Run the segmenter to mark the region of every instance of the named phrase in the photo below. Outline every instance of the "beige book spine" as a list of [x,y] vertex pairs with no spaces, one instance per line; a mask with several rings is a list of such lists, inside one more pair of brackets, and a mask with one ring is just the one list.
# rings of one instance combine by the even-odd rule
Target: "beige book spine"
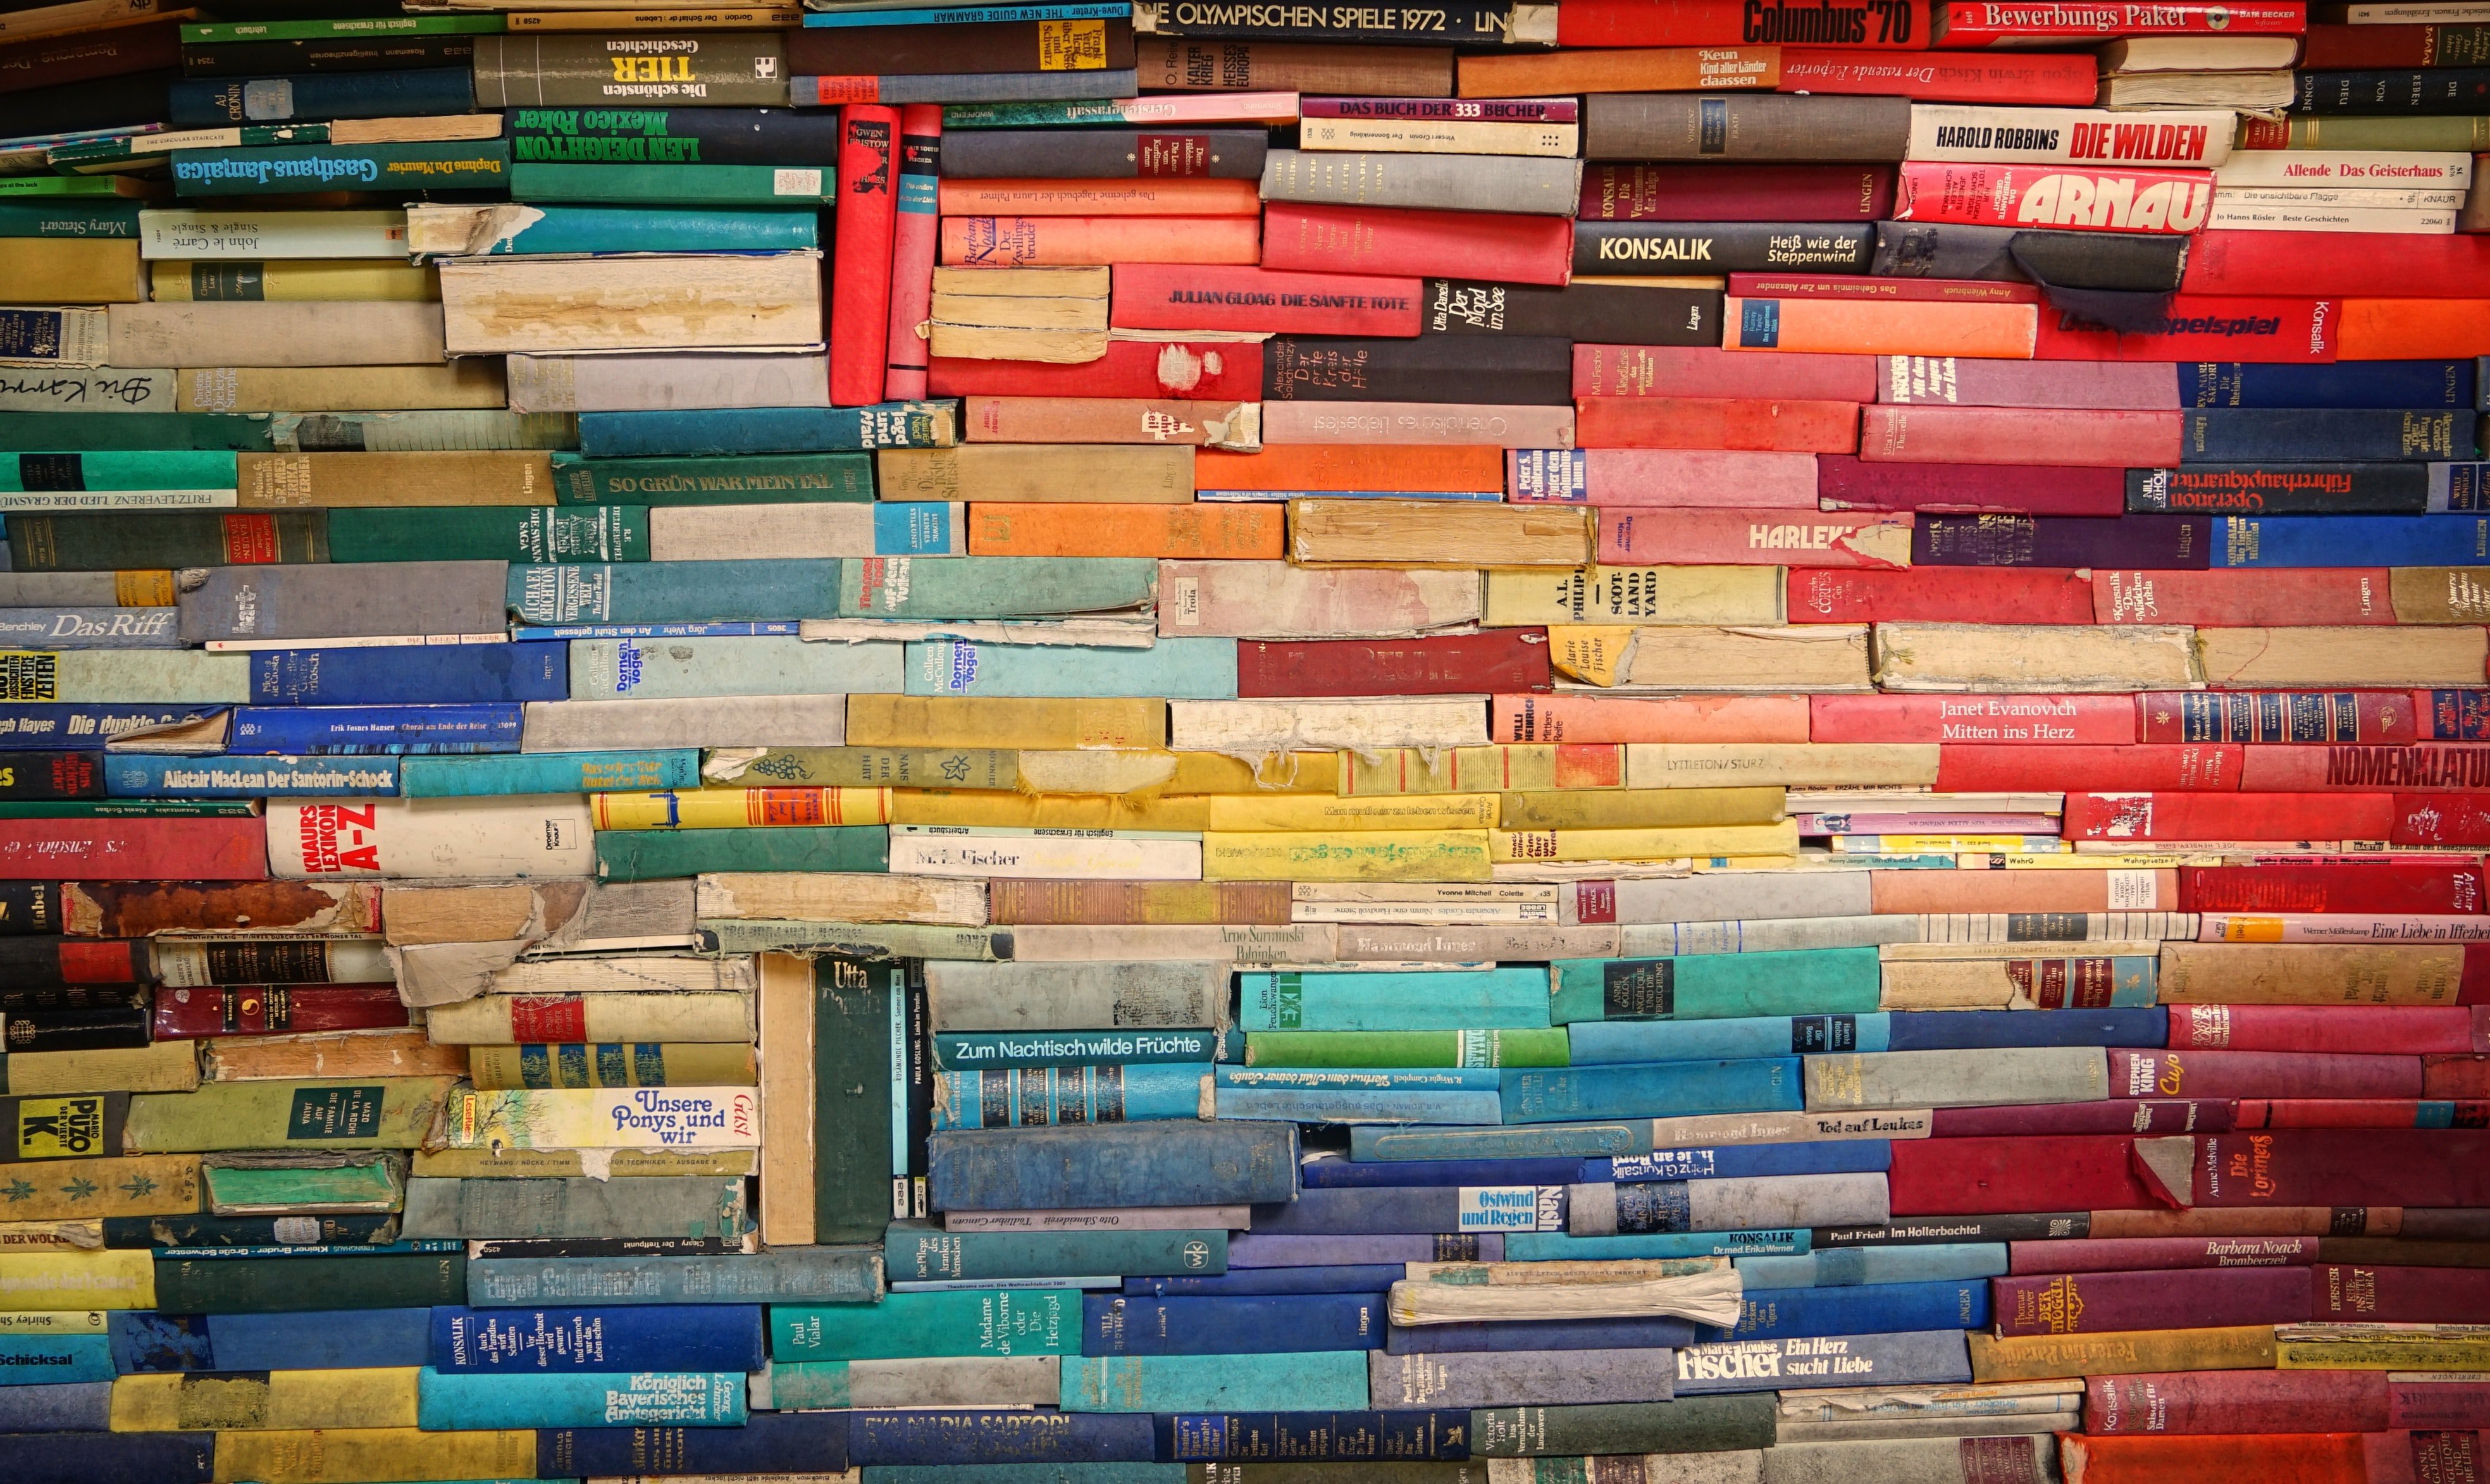
[[1628,743],[1627,748],[1627,784],[1635,789],[1755,786],[1812,787],[1889,785],[1931,788],[1936,781],[1939,748],[1935,743]]
[[2490,632],[2475,626],[2201,628],[2196,637],[2205,683],[2217,686],[2326,686],[2479,685],[2490,655]]
[[448,451],[392,452],[243,453],[238,455],[239,504],[244,509],[486,506],[549,506],[555,503],[549,453],[526,451]]
[[2409,1005],[2453,1005],[2460,1003],[2466,949],[2461,946],[2371,946],[2164,943],[2160,949],[2157,977],[2159,1001],[2166,1004]]
[[1986,1008],[2005,1009],[2013,1004],[2017,990],[2003,962],[1896,962],[1883,965],[1879,1009],[1889,1011]]
[[1012,928],[1014,963],[1070,963],[1142,961],[1192,961],[1258,965],[1301,965],[1332,962],[1339,957],[1335,931],[1331,924],[1247,925],[1200,924],[1023,924]]
[[446,344],[453,354],[696,348],[777,347],[810,349],[822,343],[822,265],[819,252],[806,251],[747,256],[550,258],[505,257],[446,263],[441,270]]
[[1468,501],[1301,499],[1288,502],[1289,558],[1297,563],[1476,567],[1487,560],[1510,567],[1582,567],[1592,559],[1592,524],[1581,508],[1519,506]]
[[1476,697],[1457,698],[1295,701],[1176,701],[1168,703],[1171,744],[1178,749],[1248,754],[1270,754],[1311,750],[1345,750],[1370,754],[1388,747],[1445,748],[1487,744],[1487,708]]
[[[433,302],[439,299],[437,276],[429,266],[355,260],[304,260],[263,263],[257,299],[264,302]],[[182,260],[159,260],[150,264],[150,298],[156,302],[190,302],[197,299],[194,263]],[[217,302],[219,297],[212,294],[203,302]]]
[[812,959],[767,953],[759,959],[758,1021],[761,1063],[762,1145],[760,1172],[761,1232],[763,1240],[772,1246],[801,1246],[815,1241],[814,1149],[815,990]]
[[1485,624],[1491,626],[1599,624],[1781,625],[1786,619],[1784,568],[1753,566],[1630,567],[1594,566],[1564,570],[1494,568],[1485,572]]
[[1869,688],[1868,635],[1866,626],[1810,625],[1742,627],[1685,626],[1624,628],[1565,626],[1550,629],[1551,664],[1593,684],[1620,684],[1701,693],[1782,693],[1792,691],[1864,691]]
[[576,913],[591,887],[587,881],[556,881],[500,884],[391,884],[382,889],[382,928],[386,942],[394,946],[509,941],[539,938],[562,926]]
[[[28,237],[0,240],[0,303],[45,305],[134,304],[147,296],[137,241]],[[127,360],[115,355],[109,364],[125,366],[163,365],[168,363]]]
[[944,449],[881,450],[875,454],[877,498],[885,500],[1171,504],[1191,503],[1195,494],[1195,454],[1191,448],[1128,445],[1049,445],[975,444]]
[[444,1045],[507,1045],[546,1038],[536,1031],[548,1014],[559,1018],[564,1038],[596,1041],[700,1042],[726,1043],[753,1036],[753,998],[739,993],[681,993],[565,996],[551,1004],[493,995],[427,1010],[427,1033]]
[[747,993],[757,988],[757,971],[750,957],[704,957],[687,954],[555,957],[515,963],[494,974],[491,993],[511,995],[605,994]]
[[435,1178],[587,1178],[592,1165],[605,1178],[709,1177],[730,1178],[755,1174],[758,1152],[748,1149],[534,1149],[501,1147],[484,1149],[450,1149],[416,1151],[410,1172],[413,1177]]
[[188,367],[391,365],[439,364],[445,355],[442,308],[430,303],[353,302],[209,302],[115,305],[109,309],[110,358],[114,364]]
[[1160,563],[1159,629],[1162,635],[1260,638],[1403,637],[1477,625],[1481,616],[1480,583],[1476,571],[1360,568],[1311,569],[1280,562],[1167,560]]
[[2194,630],[2179,626],[2075,626],[1922,624],[1878,624],[1873,628],[1874,682],[1890,691],[2119,692],[2200,688],[2207,681],[2193,645]]
[[310,1078],[458,1076],[466,1074],[467,1057],[463,1046],[434,1043],[420,1028],[214,1038],[206,1042],[203,1056],[206,1079],[214,1082]]
[[2409,625],[2476,624],[2490,622],[2490,567],[2418,567],[2390,568],[2390,600],[2396,622]]
[[450,409],[498,410],[507,401],[501,361],[492,359],[471,359],[436,364],[289,367],[213,366],[178,370],[177,408],[183,411],[225,413],[275,412],[310,413]]
[[696,914],[702,918],[750,918],[857,922],[895,922],[979,926],[988,922],[987,893],[982,882],[900,875],[796,872],[738,872],[702,875],[696,882]]
[[10,1054],[0,1059],[0,1074],[11,1096],[32,1096],[114,1091],[153,1092],[195,1091],[201,1081],[195,1041],[159,1041],[145,1047]]

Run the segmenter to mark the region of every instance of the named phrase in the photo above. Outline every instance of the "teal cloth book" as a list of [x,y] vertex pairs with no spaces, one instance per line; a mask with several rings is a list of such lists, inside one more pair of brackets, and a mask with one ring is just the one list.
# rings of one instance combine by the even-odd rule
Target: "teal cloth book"
[[1433,972],[1240,972],[1238,1028],[1247,1031],[1424,1031],[1476,1029],[1541,1029],[1549,1026],[1549,973],[1535,968],[1501,968],[1490,970]]
[[746,1422],[745,1375],[740,1372],[542,1373],[536,1374],[444,1373],[426,1366],[418,1377],[418,1427],[426,1431],[445,1431],[574,1427],[740,1427]]
[[2008,1272],[2009,1247],[2004,1242],[1983,1242],[1835,1248],[1795,1255],[1737,1256],[1733,1264],[1746,1289],[1768,1290],[1949,1281],[2004,1276]]
[[1083,1298],[1079,1289],[989,1289],[890,1294],[876,1305],[775,1305],[769,1309],[769,1354],[775,1360],[1079,1354]]
[[925,639],[908,644],[907,694],[924,696],[1063,697],[1160,697],[1170,699],[1234,699],[1237,691],[1235,640],[1225,638],[1160,638],[1148,649],[1085,648],[997,644],[964,639]]
[[937,1129],[1087,1123],[1201,1117],[1203,1070],[1199,1064],[1142,1064],[1129,1067],[1111,1065],[1000,1068],[941,1075],[936,1080],[931,1127]]
[[1549,1232],[1505,1234],[1505,1257],[1510,1262],[1656,1260],[1709,1257],[1742,1258],[1756,1255],[1799,1255],[1810,1251],[1812,1233],[1808,1227],[1790,1229],[1584,1236]]
[[1067,1357],[1062,1361],[1060,1410],[1070,1411],[1166,1412],[1203,1411],[1253,1411],[1364,1410],[1369,1402],[1369,1364],[1364,1351],[1329,1351],[1289,1353],[1145,1355]]
[[1867,1013],[1879,1009],[1882,978],[1877,948],[1870,946],[1768,952],[1701,954],[1651,959],[1567,959],[1551,963],[1554,979],[1550,1007],[1553,1024],[1596,1020],[1698,1019]]
[[591,507],[343,508],[327,512],[330,560],[337,563],[404,561],[494,560],[530,564],[644,562],[649,557],[649,524],[646,507],[609,506]]
[[569,645],[570,700],[616,700],[789,695],[901,694],[905,653],[900,643],[817,643],[783,636],[577,640]]
[[[553,206],[495,210],[481,236],[471,236],[462,255],[499,255],[610,252],[777,251],[815,248],[821,244],[815,210],[762,211],[646,209]],[[522,161],[515,169],[532,172],[545,167]]]
[[837,612],[842,617],[946,620],[1038,618],[1144,610],[1155,600],[1158,562],[1144,558],[973,557],[928,560],[895,557],[851,563],[840,576]]
[[838,616],[842,562],[834,558],[739,561],[684,561],[610,565],[513,565],[507,573],[507,604],[522,623],[533,625],[661,624],[739,621],[826,619]]
[[1803,1105],[1802,1061],[1798,1057],[1720,1061],[1507,1069],[1503,1075],[1504,1122],[1512,1124],[1616,1118],[1654,1118],[1767,1111],[1799,1111]]
[[1227,1270],[1228,1240],[1225,1229],[949,1233],[917,1222],[893,1223],[884,1233],[884,1261],[892,1281],[1043,1279],[1067,1274],[1110,1273],[1125,1276],[1211,1276]]
[[21,452],[0,455],[0,491],[233,490],[237,482],[237,455],[234,451],[208,450],[96,450],[59,452]]
[[[0,1333],[0,1386],[111,1382],[116,1374],[108,1334]],[[1080,1311],[1077,1296],[1070,1308],[1072,1324],[1077,1331]]]
[[526,202],[642,203],[668,205],[796,206],[815,207],[837,200],[837,171],[830,165],[784,166],[722,164],[584,164],[525,161],[511,167],[509,189],[514,200]]
[[429,798],[535,795],[616,791],[655,791],[699,787],[700,755],[696,748],[655,750],[409,757],[398,761],[398,790],[402,798]]
[[876,499],[871,453],[837,452],[592,459],[575,452],[557,452],[552,457],[557,501],[564,504],[616,504],[652,506],[738,505],[821,502],[868,503]]
[[319,143],[273,147],[181,150],[169,157],[175,194],[183,196],[284,194],[339,190],[409,193],[435,190],[506,190],[511,186],[510,151],[506,139],[350,144]]

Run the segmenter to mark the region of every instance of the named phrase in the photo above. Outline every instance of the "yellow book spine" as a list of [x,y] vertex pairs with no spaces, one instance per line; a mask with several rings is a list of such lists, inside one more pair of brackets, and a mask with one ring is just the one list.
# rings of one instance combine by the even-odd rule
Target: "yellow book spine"
[[2275,1346],[2275,1368],[2294,1370],[2381,1370],[2398,1372],[2490,1372],[2490,1340],[2398,1338],[2383,1342],[2349,1340],[2278,1340]]
[[1171,793],[1235,795],[1261,795],[1275,793],[1336,793],[1339,771],[1338,755],[1330,752],[1292,752],[1263,757],[1258,765],[1223,754],[1188,751],[1176,753],[1176,771],[1164,788]]
[[1979,1383],[2195,1370],[2270,1369],[2276,1365],[2276,1342],[2272,1325],[2214,1328],[2111,1332],[2090,1335],[2052,1335],[1999,1338],[1981,1330],[1967,1333],[1973,1380]]
[[1491,879],[1488,830],[1433,830],[1427,831],[1295,832],[1210,832],[1203,835],[1203,880],[1208,881],[1365,882],[1483,882]]
[[14,238],[0,241],[0,302],[34,305],[136,303],[145,299],[138,242],[131,240]]
[[1548,629],[1550,665],[1565,677],[1598,686],[1615,685],[1630,667],[1637,629],[1630,626],[1554,626]]
[[437,272],[432,268],[341,259],[337,261],[280,261],[249,265],[249,279],[234,272],[240,266],[214,262],[158,261],[151,264],[151,298],[156,301],[232,300],[373,302],[432,302],[441,299]]
[[154,1216],[196,1213],[201,1208],[200,1163],[197,1153],[169,1153],[107,1158],[41,1159],[9,1165],[0,1175],[0,1216],[12,1221],[80,1220],[116,1216]]
[[1012,794],[987,791],[900,790],[893,800],[893,824],[995,828],[1102,829],[1197,832],[1206,827],[1209,800],[1206,796]]
[[0,1311],[0,1334],[43,1335],[100,1334],[108,1332],[108,1316],[103,1310],[27,1311],[28,1310]]
[[[113,1091],[193,1091],[201,1085],[195,1041],[158,1041],[146,1047],[0,1055],[0,1086],[11,1095],[51,1095]],[[12,1216],[5,1207],[0,1207],[0,1219],[24,1219]]]
[[1224,831],[1436,830],[1492,829],[1498,823],[1498,796],[1491,794],[1432,794],[1400,797],[1376,796],[1345,799],[1335,796],[1300,795],[1266,797],[1221,796],[1210,799],[1208,829]]
[[1158,749],[1167,746],[1167,703],[1157,699],[1034,699],[852,695],[848,700],[846,744],[853,746],[1042,749]]
[[609,793],[591,795],[594,828],[600,829],[690,829],[780,827],[871,826],[892,823],[892,789],[865,787],[798,787]]
[[536,1431],[422,1432],[410,1428],[241,1431],[219,1433],[215,1450],[214,1473],[217,1484],[367,1484],[371,1481],[404,1479],[462,1480],[533,1478],[536,1473]]
[[1387,748],[1370,757],[1353,753],[1339,754],[1340,796],[1351,796],[1564,790],[1611,790],[1625,782],[1625,755],[1622,744],[1510,743],[1429,751],[1416,748]]
[[1785,789],[1778,787],[1575,790],[1504,794],[1499,821],[1508,829],[1555,830],[1684,828],[1773,824],[1785,818]]
[[151,1309],[155,1306],[153,1251],[149,1249],[109,1249],[74,1252],[0,1252],[0,1310],[34,1311],[64,1311]]
[[115,593],[117,606],[135,607],[173,606],[176,600],[172,572],[168,569],[133,569],[115,571]]
[[413,1428],[417,1422],[419,1367],[283,1371],[227,1376],[178,1374],[126,1375],[115,1380],[110,1400],[109,1427],[115,1432],[140,1432],[351,1428]]
[[1496,830],[1491,839],[1495,863],[1578,862],[1617,859],[1660,859],[1711,857],[1796,855],[1799,839],[1795,821],[1784,821],[1778,824],[1699,828],[1552,830]]

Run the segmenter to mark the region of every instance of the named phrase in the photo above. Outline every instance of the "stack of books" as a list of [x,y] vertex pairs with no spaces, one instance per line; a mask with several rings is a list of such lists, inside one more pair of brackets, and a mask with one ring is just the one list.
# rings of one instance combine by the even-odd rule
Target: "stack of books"
[[1457,11],[1118,0],[964,7],[208,0],[195,12],[79,0],[0,15],[0,1478],[11,1484],[302,1484],[696,1478],[854,1484],[1970,1484],[2477,1481],[2490,1452],[2490,5],[1491,0]]

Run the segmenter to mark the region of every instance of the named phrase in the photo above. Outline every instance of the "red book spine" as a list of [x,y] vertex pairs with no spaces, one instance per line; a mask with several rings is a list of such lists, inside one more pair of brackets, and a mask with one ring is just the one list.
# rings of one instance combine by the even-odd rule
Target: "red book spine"
[[[2331,364],[2336,358],[2336,329],[2341,319],[2341,304],[2331,298],[2288,297],[2240,297],[2224,290],[2199,290],[2191,283],[2188,291],[2173,296],[2164,314],[2145,329],[2128,334],[2085,323],[2061,312],[2041,315],[2035,358],[2039,360],[2185,362],[2224,360],[2259,364]],[[2310,289],[2297,279],[2293,287],[2273,290],[2275,295],[2307,294]],[[2295,237],[2311,234],[2261,233],[2247,235]],[[2321,234],[2355,238],[2363,234]]]
[[1907,567],[1912,516],[1906,513],[1843,514],[1769,509],[1754,510],[1664,509],[1607,507],[1599,509],[1598,562],[1628,566],[1662,564],[1778,565],[1797,559],[1820,565],[1896,569]]
[[882,400],[887,372],[886,345],[892,313],[893,240],[895,210],[894,167],[900,116],[896,107],[857,102],[843,111],[829,327],[829,395],[834,405],[869,405]]
[[19,939],[16,944],[0,949],[0,962],[6,962],[14,975],[28,975],[26,982],[72,984],[133,984],[152,981],[156,977],[148,946],[143,940],[102,940],[79,938]]
[[2179,411],[1896,406],[1888,404],[1863,407],[1858,447],[1862,459],[1874,462],[1990,463],[2027,457],[2032,463],[2124,469],[2177,461],[2182,447],[2184,419]]
[[1815,458],[1808,453],[1750,451],[1583,449],[1569,454],[1562,451],[1513,450],[1507,452],[1507,499],[1509,503],[1677,508],[1728,508],[1817,510]]
[[159,989],[154,1000],[153,1033],[159,1039],[372,1029],[408,1025],[408,1014],[392,984],[368,985],[265,985]]
[[2386,838],[2398,845],[2490,845],[2490,793],[2398,793],[2390,796],[2392,822],[2390,834],[2361,838]]
[[27,819],[0,821],[0,880],[73,881],[217,880],[261,880],[267,877],[265,824],[256,818],[193,818],[186,819]]
[[2090,1333],[2302,1323],[2309,1319],[2313,1300],[2312,1269],[2303,1267],[2188,1269],[1992,1278],[1992,1317],[1999,1336]]
[[2127,793],[2069,792],[2065,801],[2064,833],[2077,840],[2197,840],[2250,841],[2313,839],[2375,841],[2389,839],[2398,818],[2398,796],[2383,793],[2353,794]]
[[2210,213],[2215,181],[2211,171],[2161,169],[2070,169],[2054,164],[1911,161],[1899,167],[1895,219],[2017,228],[2187,235],[2201,228]]
[[2477,1103],[2490,1097],[2490,1056],[2469,1051],[2464,1053],[2424,1055],[2422,1059],[2422,1082],[2420,1096],[2425,1099]]
[[1825,46],[1919,49],[1928,46],[1930,13],[1925,0],[1899,0],[1896,3],[1806,4],[1798,0],[1571,0],[1559,11],[1557,40],[1562,46],[1708,46],[1790,44]]
[[2447,1103],[2409,1099],[2240,1099],[2236,1123],[2237,1129],[2413,1129],[2428,1127],[2479,1128],[2490,1125],[2490,1102],[2458,1102],[2449,1116]]
[[2306,1236],[2214,1237],[2186,1236],[2012,1242],[2010,1246],[2010,1274],[2015,1275],[2272,1266],[2307,1266],[2319,1260],[2319,1237]]
[[2137,1176],[2130,1162],[2130,1137],[1954,1137],[1894,1141],[1888,1178],[1891,1208],[1896,1215],[1952,1215],[2091,1209],[2149,1209],[2173,1205]]
[[[1764,298],[1922,303],[2037,305],[2043,301],[2038,285],[1986,280],[1794,275],[1743,272],[1729,274],[1727,293],[1732,299]],[[1896,359],[1893,355],[1878,354],[1880,386],[1884,364]],[[1954,359],[1923,357],[1922,361]]]
[[2121,745],[2132,742],[2135,725],[2131,707],[2125,697],[2083,695],[1818,695],[1810,696],[1810,741],[1828,742],[1945,743],[2014,746]]
[[2415,1323],[2469,1324],[2490,1323],[2490,1269],[2470,1267],[2379,1266],[2322,1263],[2314,1267],[2314,1320],[2323,1323]]
[[1937,789],[1954,792],[1996,792],[2037,790],[2158,790],[2221,793],[2238,791],[2243,748],[2225,744],[2135,744],[2035,746],[2010,743],[1945,744],[1940,750]]
[[2490,1428],[2490,1377],[2475,1377],[2461,1382],[2430,1379],[2402,1379],[2387,1376],[2389,1428],[2442,1428],[2474,1429]]
[[2473,791],[2490,789],[2490,746],[2468,744],[2424,744],[2391,745],[2344,744],[2322,746],[2259,746],[2251,749],[2243,778],[2243,788],[2281,791],[2369,790]]
[[[2173,317],[2183,314],[2179,306],[2204,302],[2200,296],[2375,296],[2387,287],[2401,298],[2476,298],[2490,279],[2490,234],[2412,235],[2409,242],[2398,242],[2391,279],[2382,281],[2374,245],[2360,240],[2365,233],[2211,230],[2198,234],[2189,245],[2182,294],[2174,301]],[[2222,354],[2208,336],[2205,353],[2141,359],[2205,360],[2251,358]],[[2259,126],[2251,119],[2246,141],[2255,147]],[[2043,320],[2042,356],[2048,356],[2047,320]]]
[[2198,1138],[2193,1169],[2194,1204],[2199,1207],[2281,1207],[2288,1206],[2468,1208],[2490,1206],[2490,1129],[2300,1128],[2277,1131],[2208,1135]]
[[1271,270],[1332,274],[1368,274],[1425,277],[1442,276],[1560,286],[1570,280],[1574,224],[1564,217],[1359,207],[1273,201],[1264,208],[1261,264]]
[[1746,450],[1848,453],[1858,449],[1859,406],[1843,401],[1666,396],[1646,398],[1591,397],[1578,399],[1577,441],[1582,447]]
[[1075,364],[935,357],[928,364],[928,389],[934,396],[1018,396],[1131,399],[1260,400],[1263,389],[1263,348],[1260,343],[1112,341],[1102,360]]
[[2230,742],[2274,743],[2376,742],[2411,741],[2415,734],[2417,702],[2411,692],[2240,691],[2236,692],[2145,692],[2136,696],[2143,742]]
[[2407,913],[2420,915],[2480,914],[2486,912],[2484,873],[2478,864],[2292,865],[2182,867],[2183,910],[2194,912]]
[[[928,395],[928,340],[925,326],[930,310],[931,278],[939,238],[939,188],[941,108],[939,104],[912,103],[901,109],[901,131],[892,241],[889,321],[883,400],[916,400]],[[1090,395],[1121,394],[1091,391]]]
[[[1787,575],[1787,617],[1793,623],[1946,622],[1990,624],[2087,625],[2093,622],[2094,597],[2091,585],[2075,571],[2036,568],[1958,568],[1878,570],[1792,567]],[[2128,714],[2127,731],[2132,736],[2132,714]],[[2122,699],[2117,709],[2130,711]]]
[[2419,69],[2440,66],[2440,40],[2445,27],[2426,24],[2313,24],[2308,28],[2299,67],[2305,70]]
[[2128,1095],[2237,1097],[2408,1098],[2421,1096],[2421,1064],[2416,1056],[2246,1050],[2108,1049],[2110,1087]]
[[1237,645],[1239,697],[1317,697],[1547,691],[1553,689],[1547,636],[1543,629],[1496,629],[1477,634],[1403,640],[1248,641]]
[[1414,338],[1419,332],[1422,283],[1418,278],[1318,273],[1284,273],[1236,266],[1124,264],[1115,268],[1112,284],[1112,324],[1136,329],[1213,329]]
[[1954,3],[1947,6],[1937,29],[1936,46],[1954,48],[2030,45],[2039,43],[2081,44],[2124,37],[2215,35],[2301,35],[2305,25],[2305,6],[2297,0],[2225,5],[2217,0],[2178,0],[2174,3],[2120,5],[2114,9],[2068,12],[1996,3]]
[[[2186,1372],[2087,1378],[2083,1428],[2087,1435],[2165,1433],[2183,1435],[2372,1432],[2390,1427],[2389,1383],[2384,1371],[2274,1370]],[[2239,1245],[2296,1242],[2304,1238],[2237,1239]],[[2056,1245],[2106,1245],[2098,1243],[2062,1243]]]
[[1694,386],[1718,397],[1868,403],[1876,399],[1875,356],[1795,353],[1759,355],[1708,347],[1641,346],[1577,343],[1573,353],[1573,392],[1578,398],[1671,397]]
[[2112,1099],[2079,1103],[1937,1109],[1932,1114],[1932,1136],[1943,1139],[2097,1135],[2167,1136],[2232,1128],[2236,1105],[2228,1099]]
[[[2108,467],[2089,468],[1977,463],[1893,463],[1827,454],[1816,459],[1821,508],[2114,517],[2125,512],[2125,469]],[[1775,360],[1750,354],[1742,359]]]
[[2389,572],[2382,568],[2295,568],[2291,569],[2165,570],[2096,570],[2093,577],[2096,610],[2101,623],[2191,625],[2207,626],[2276,626],[2393,625],[2397,619],[2389,600]]
[[[1933,52],[1908,56],[1867,54],[1849,50],[1789,47],[1782,51],[1779,91],[1830,95],[1902,96],[1919,102],[1954,102],[2090,107],[2099,90],[2097,59],[2089,53],[2028,53],[1969,58]],[[1781,219],[1810,220],[1821,218],[1793,217]]]
[[2375,1055],[2468,1054],[2490,1049],[2490,1007],[2241,1004],[2182,1004],[2169,1006],[2168,1042],[2169,1048],[2306,1053],[2353,1048]]
[[2064,1476],[2089,1484],[2384,1484],[2395,1475],[2369,1471],[2368,1440],[2397,1438],[2397,1434],[2310,1433],[2253,1437],[2116,1436],[2060,1435],[2060,1464]]
[[[1773,164],[1745,165],[1590,163],[1585,168],[1578,219],[1600,221],[1767,221],[1830,222],[1881,219],[1890,213],[1896,170],[1893,165]],[[2092,98],[2091,60],[2086,58],[2088,103]],[[1782,53],[1785,78],[1790,52]],[[1825,58],[1848,53],[1813,53]]]

